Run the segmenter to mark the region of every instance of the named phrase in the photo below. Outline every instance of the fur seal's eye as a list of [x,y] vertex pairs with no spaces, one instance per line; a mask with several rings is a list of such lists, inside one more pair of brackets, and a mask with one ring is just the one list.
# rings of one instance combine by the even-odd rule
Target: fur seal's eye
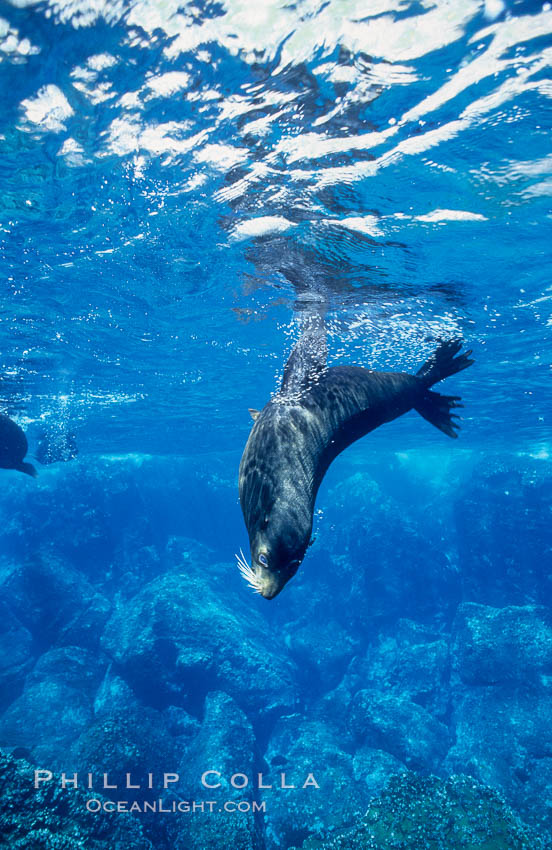
[[258,560],[260,564],[266,567],[268,567],[268,564],[266,556],[264,554],[260,554],[258,557]]

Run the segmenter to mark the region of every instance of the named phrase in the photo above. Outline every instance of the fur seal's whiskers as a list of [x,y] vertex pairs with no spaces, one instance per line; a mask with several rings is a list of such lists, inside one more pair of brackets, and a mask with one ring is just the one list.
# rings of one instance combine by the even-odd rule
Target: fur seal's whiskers
[[235,555],[239,571],[247,583],[255,592],[260,594],[261,590],[260,589],[259,581],[253,570],[246,560],[242,549],[240,549],[240,553]]

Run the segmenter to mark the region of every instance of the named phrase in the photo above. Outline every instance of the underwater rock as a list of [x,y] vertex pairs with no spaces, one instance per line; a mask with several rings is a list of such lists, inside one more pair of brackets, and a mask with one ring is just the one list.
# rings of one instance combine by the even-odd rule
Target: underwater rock
[[356,667],[357,659],[353,659],[345,675],[337,687],[321,696],[311,707],[309,715],[330,727],[341,743],[342,747],[347,750],[354,750],[354,739],[348,724],[348,713],[354,695],[360,688],[359,679],[350,670]]
[[500,609],[473,603],[464,603],[459,607],[454,626],[452,658],[454,670],[465,684],[480,685],[501,682],[525,682],[536,679],[540,673],[548,674],[552,672],[552,616],[548,608],[533,606],[511,606]]
[[112,567],[109,574],[110,592],[114,590],[118,597],[124,600],[131,598],[143,588],[146,583],[164,571],[160,553],[155,546],[145,546],[141,544],[139,530],[135,537],[131,529],[127,529],[122,545],[116,547]]
[[80,644],[90,648],[98,645],[101,634],[108,618],[111,606],[107,599],[96,591],[84,576],[63,559],[49,553],[41,556],[35,555],[20,564],[15,563],[5,567],[0,578],[0,589],[3,598],[24,627],[32,634],[38,646],[45,648],[53,644]]
[[550,795],[552,784],[552,756],[533,758],[527,758],[524,765],[516,771],[517,788],[511,796],[527,823],[531,825],[541,834],[548,836],[548,843],[552,847],[552,809]]
[[454,553],[450,551],[450,529],[436,510],[437,531],[432,536],[421,532],[421,520],[413,509],[406,510],[401,502],[383,489],[369,474],[358,472],[338,484],[330,490],[324,510],[323,542],[332,554],[332,573],[339,576],[339,582],[333,582],[334,608],[347,610],[352,632],[376,635],[381,624],[392,624],[404,617],[426,622],[447,623],[451,621],[460,598],[461,584]]
[[[235,496],[234,469],[227,459],[216,451],[206,464],[205,458],[153,457],[136,454],[124,458],[87,455],[68,463],[44,468],[32,493],[24,494],[20,483],[8,481],[0,496],[0,507],[6,520],[0,529],[0,551],[9,552],[18,563],[35,556],[37,552],[51,552],[75,565],[102,594],[110,596],[114,590],[127,596],[164,570],[166,564],[159,562],[172,535],[184,536],[206,542],[218,551],[216,560],[229,557],[228,542],[235,538],[240,512]],[[213,564],[212,552],[206,566]]]
[[552,626],[549,609],[533,605],[499,608],[473,603],[460,605],[454,624],[452,648],[452,724],[455,730],[455,742],[444,761],[446,770],[470,774],[480,781],[501,789],[508,799],[530,823],[552,827],[552,818],[544,790],[549,777],[547,765],[552,757],[552,730],[549,723],[552,712],[552,692],[550,674],[552,667]]
[[93,705],[94,715],[96,718],[114,715],[119,713],[123,714],[128,711],[138,709],[139,703],[129,685],[119,676],[113,672],[112,665],[110,664],[96,692]]
[[318,717],[333,726],[347,748],[353,748],[351,732],[347,724],[348,713],[354,696],[359,690],[372,689],[386,696],[394,694],[400,698],[406,697],[424,708],[437,720],[447,716],[450,693],[450,664],[448,644],[449,637],[410,620],[401,619],[396,625],[373,639],[364,656],[358,655],[353,658],[338,686],[322,695],[310,710]]
[[161,709],[170,704],[179,705],[199,716],[205,695],[211,690],[222,690],[232,696],[243,709],[261,718],[281,713],[295,705],[294,669],[277,635],[269,635],[266,623],[252,612],[242,613],[232,597],[217,595],[208,566],[195,567],[191,564],[185,574],[168,574],[149,583],[132,599],[117,610],[107,625],[102,641],[104,648],[120,667],[124,676],[143,699]]
[[509,799],[517,801],[517,792],[528,762],[532,758],[540,759],[552,757],[552,727],[549,720],[552,715],[552,690],[530,684],[519,687],[508,684],[467,688],[461,696],[457,696],[452,718],[455,727],[456,741],[447,756],[445,766],[447,770],[468,773],[486,784],[502,788]]
[[422,707],[407,698],[396,695],[386,695],[375,689],[363,689],[355,695],[350,708],[349,717],[349,725],[357,742],[368,746],[386,751],[411,768],[423,770],[435,770],[443,760],[449,745],[449,733],[447,727],[435,719]]
[[[139,742],[149,734],[150,725],[154,725],[153,739],[157,740],[160,734],[162,739],[159,745],[160,752],[166,753],[170,762],[165,765],[165,770],[173,770],[175,766],[174,752],[180,754],[185,751],[200,729],[200,724],[197,719],[189,714],[181,707],[170,705],[164,711],[159,712],[143,705],[126,682],[109,668],[96,693],[94,701],[94,725],[107,722],[112,738],[116,738],[119,719],[122,735],[133,740],[134,746],[130,746],[133,762],[144,746]],[[88,756],[82,756],[83,751],[89,753],[90,741],[86,735],[77,741],[73,749],[79,761]],[[117,747],[108,742],[110,753],[115,752]],[[131,716],[136,724],[135,729],[127,722]],[[110,764],[117,756],[109,755]],[[115,769],[119,772],[119,766],[115,764]],[[158,762],[157,754],[154,761]],[[176,761],[181,758],[178,754]]]
[[[352,755],[343,750],[332,729],[321,722],[295,714],[278,720],[264,756],[270,770],[263,777],[264,784],[272,784],[274,788],[261,791],[266,805],[265,821],[267,849],[274,850],[301,843],[309,834],[319,834],[346,824],[359,817],[365,808],[367,796],[365,789],[355,780]],[[302,787],[311,772],[320,787]],[[280,787],[283,772],[286,784],[294,784],[296,788],[287,790]]]
[[57,681],[68,685],[77,688],[90,697],[94,694],[104,674],[107,662],[105,656],[79,646],[65,646],[52,649],[41,655],[32,671],[27,677],[26,685],[31,686],[36,683]]
[[67,748],[89,724],[92,718],[92,693],[100,679],[102,672],[102,663],[95,654],[79,647],[63,647],[46,653],[40,658],[32,672],[27,676],[22,694],[12,702],[0,719],[0,745],[6,749],[22,747],[30,751],[34,760],[53,768],[66,769],[65,757]]
[[143,835],[140,823],[127,814],[104,812],[100,815],[89,813],[86,808],[87,793],[78,789],[61,789],[59,781],[47,782],[34,789],[34,766],[23,760],[19,760],[0,751],[0,796],[2,803],[0,810],[0,850],[86,850],[111,850],[115,847],[119,850],[151,850],[151,844]]
[[[203,722],[199,732],[178,769],[180,777],[179,796],[184,799],[198,801],[218,801],[213,811],[198,812],[191,818],[181,820],[177,831],[173,831],[174,850],[218,850],[222,847],[243,850],[264,850],[259,814],[253,812],[253,802],[258,799],[255,741],[253,730],[246,716],[231,697],[221,692],[212,692],[206,696]],[[220,809],[227,802],[234,806],[242,802],[250,811],[225,811]],[[205,780],[211,785],[221,785],[215,788],[205,788],[200,781],[205,771],[211,771]],[[243,775],[234,781],[242,785],[246,776],[249,782],[242,788],[234,787],[231,778],[239,774]]]
[[551,465],[549,460],[519,453],[509,455],[506,463],[501,457],[481,459],[458,494],[455,505],[455,520],[464,599],[498,607],[531,603],[548,605],[552,596],[552,554],[549,547],[550,519],[543,506],[549,504],[552,487]]
[[[148,502],[136,485],[147,464],[118,472],[113,463],[86,473],[77,461],[72,476],[46,469],[24,500],[19,486],[0,496],[6,519],[0,533],[6,557],[0,560],[0,688],[7,708],[0,719],[0,738],[10,746],[29,749],[45,768],[86,769],[91,757],[97,770],[119,771],[184,765],[201,731],[205,748],[214,752],[216,735],[202,719],[206,694],[223,689],[230,700],[229,718],[242,710],[254,727],[267,767],[251,745],[254,772],[278,784],[280,772],[311,769],[336,783],[318,799],[316,789],[265,791],[267,839],[272,849],[353,822],[346,799],[333,810],[334,787],[362,813],[387,778],[405,768],[460,771],[501,789],[526,820],[552,832],[552,808],[548,804],[552,784],[552,627],[548,609],[531,604],[494,608],[479,603],[488,600],[536,599],[547,585],[546,549],[542,546],[549,529],[536,523],[538,505],[533,499],[528,528],[542,536],[527,541],[533,558],[539,548],[541,565],[524,560],[517,542],[506,531],[508,573],[500,574],[502,543],[491,525],[481,525],[478,552],[463,541],[464,590],[479,602],[464,602],[452,622],[458,579],[451,528],[443,526],[443,538],[428,533],[396,492],[362,472],[349,479],[353,490],[340,489],[338,512],[326,507],[317,540],[290,591],[269,614],[243,588],[233,565],[217,562],[211,550],[194,539],[165,536],[175,532],[181,507],[174,506],[170,524],[161,514],[174,495],[181,474],[170,459],[161,467],[150,465],[145,486],[152,491]],[[488,521],[494,515],[485,500],[495,498],[501,475],[495,470],[491,495],[485,493],[486,473],[459,487],[456,512],[463,525],[462,488],[476,496]],[[413,552],[405,553],[405,540],[419,553],[418,593],[429,592],[426,608],[410,601],[411,585],[402,586],[394,573],[404,568],[414,571]],[[165,845],[187,847],[185,834],[175,835],[173,827],[144,824],[151,840],[172,829]],[[160,470],[172,470],[173,496],[163,495],[163,509],[154,501]],[[446,552],[445,575],[430,587],[432,566],[424,562],[437,549]],[[533,461],[520,462],[520,486],[529,486]],[[59,497],[62,517],[51,518],[51,500]],[[373,554],[365,529],[372,529],[381,565]],[[357,545],[355,527],[361,519],[365,542]],[[25,559],[13,556],[14,540],[27,552]],[[454,743],[443,762],[440,759],[448,744],[447,724]],[[157,511],[154,522],[144,520],[146,508]],[[240,721],[222,719],[239,735]],[[363,691],[372,694],[370,706],[361,705]],[[305,705],[303,718],[285,716]],[[114,498],[105,485],[115,475]],[[353,720],[353,708],[367,711]]]
[[165,771],[172,771],[177,761],[170,735],[166,733],[161,716],[157,711],[138,705],[133,708],[129,708],[123,713],[119,711],[109,716],[101,716],[90,721],[86,728],[72,746],[69,758],[71,768],[77,771],[89,771],[99,776],[105,772],[109,774],[110,780],[119,784],[119,792],[115,792],[115,799],[121,796],[121,788],[125,796],[132,793],[124,789],[125,776],[127,772],[143,780],[150,771],[159,777]]
[[12,612],[7,604],[3,600],[0,604],[0,691],[1,697],[0,710],[10,703],[20,691],[23,682],[26,674],[34,662],[33,648],[33,639],[31,634]]
[[77,772],[87,770],[100,774],[107,770],[120,784],[127,770],[137,776],[145,776],[148,772],[161,773],[174,770],[177,762],[174,746],[174,738],[169,729],[164,714],[143,704],[137,697],[128,683],[109,666],[94,693],[93,706],[93,715],[87,727],[74,742],[69,753],[70,767]]
[[327,620],[323,629],[313,628],[312,622],[302,623],[287,623],[284,627],[284,640],[292,658],[296,662],[301,680],[308,684],[308,688],[311,694],[318,690],[323,692],[337,685],[342,676],[342,672],[347,663],[360,648],[360,640],[351,636],[334,620]]
[[[171,802],[171,795],[163,786],[163,773],[177,773],[177,765],[182,756],[182,750],[177,739],[172,737],[160,712],[142,705],[131,695],[120,687],[117,701],[110,714],[107,700],[102,701],[100,714],[92,719],[63,757],[64,769],[85,778],[89,772],[93,777],[93,787],[89,794],[95,798],[102,796],[115,803],[126,803],[127,810],[134,802],[143,810],[145,803],[158,806],[161,799],[165,810]],[[175,815],[144,810],[138,816],[145,836],[151,840],[153,847],[165,848],[174,846],[171,842],[167,843],[167,834]],[[120,683],[112,683],[110,692],[114,693]],[[104,787],[104,773],[107,777],[106,784],[113,787]],[[93,816],[103,817],[103,811]]]
[[405,765],[399,760],[385,751],[362,746],[355,753],[353,760],[353,771],[355,780],[364,784],[368,800],[382,792],[391,777],[408,771]]
[[179,706],[169,705],[163,712],[167,728],[170,734],[179,739],[182,744],[188,743],[199,733],[201,726],[197,719],[191,715]]
[[406,697],[423,707],[435,717],[446,716],[450,694],[450,664],[448,640],[449,636],[438,633],[410,620],[401,619],[394,628],[379,636],[377,642],[368,648],[365,659],[357,659],[348,672],[354,676],[359,688],[374,688],[385,694],[395,694]]
[[[120,459],[110,460],[88,456],[85,460],[76,460],[70,464],[44,468],[32,498],[25,498],[12,486],[7,499],[3,493],[0,501],[9,521],[0,530],[0,548],[11,553],[20,564],[35,559],[40,552],[43,559],[53,559],[62,564],[69,564],[90,582],[99,593],[110,595],[115,589],[123,593],[126,587],[121,582],[121,576],[139,560],[141,569],[149,566],[148,547],[163,548],[167,540],[163,511],[166,506],[165,500],[146,500],[144,490],[150,488],[150,478],[141,468],[141,459],[129,459],[123,464]],[[155,493],[159,494],[158,479],[155,475]],[[144,550],[144,555],[137,556],[135,550]],[[152,568],[159,572],[159,567],[153,563]]]
[[364,816],[355,826],[328,834],[323,840],[311,838],[303,843],[302,850],[419,850],[538,850],[544,850],[545,844],[532,830],[523,824],[498,793],[463,776],[454,776],[445,781],[432,776],[423,778],[410,773],[393,778],[380,797],[371,802]]

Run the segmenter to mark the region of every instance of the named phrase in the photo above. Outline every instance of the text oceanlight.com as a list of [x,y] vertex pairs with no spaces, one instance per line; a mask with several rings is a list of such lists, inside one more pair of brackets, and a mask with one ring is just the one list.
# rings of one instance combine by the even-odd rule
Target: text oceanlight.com
[[103,800],[96,798],[91,798],[86,801],[86,808],[89,812],[96,813],[102,812],[109,813],[115,812],[120,813],[178,813],[195,814],[219,812],[239,813],[256,812],[266,812],[266,801],[230,800],[222,801],[213,800],[197,801],[173,800],[168,801],[161,799],[150,801],[121,801]]

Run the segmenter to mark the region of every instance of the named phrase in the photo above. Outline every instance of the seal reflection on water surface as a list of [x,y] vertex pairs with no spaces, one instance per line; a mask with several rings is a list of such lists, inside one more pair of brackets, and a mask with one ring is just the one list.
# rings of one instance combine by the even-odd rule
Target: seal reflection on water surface
[[443,341],[416,374],[379,372],[353,366],[327,367],[326,331],[320,320],[311,322],[294,347],[286,365],[280,390],[260,411],[250,410],[254,423],[241,460],[239,474],[239,497],[250,541],[251,566],[240,551],[238,568],[251,587],[267,599],[273,599],[296,573],[311,541],[314,505],[319,486],[330,464],[344,449],[369,432],[413,409],[450,437],[457,437],[458,418],[452,411],[461,405],[459,396],[445,396],[430,390],[431,385],[472,365],[471,351],[460,354],[462,340]]

